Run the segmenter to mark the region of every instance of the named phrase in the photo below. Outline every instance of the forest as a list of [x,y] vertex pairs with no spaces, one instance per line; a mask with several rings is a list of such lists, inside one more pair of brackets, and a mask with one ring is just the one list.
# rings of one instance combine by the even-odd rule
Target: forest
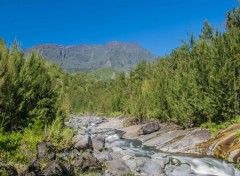
[[205,22],[200,35],[196,37],[193,35],[189,36],[189,41],[183,41],[182,46],[173,50],[171,54],[161,57],[156,62],[150,63],[143,61],[133,70],[129,74],[121,73],[117,75],[115,81],[100,81],[88,78],[80,74],[72,75],[72,81],[68,82],[69,95],[73,112],[89,112],[109,114],[123,114],[141,121],[145,121],[157,119],[161,122],[171,122],[179,124],[185,127],[199,126],[205,122],[210,122],[221,123],[233,119],[239,115],[240,77],[239,73],[240,65],[240,49],[239,45],[240,39],[240,29],[239,31],[240,16],[239,9],[235,9],[227,14],[226,28],[223,33],[217,29],[213,29],[209,23]]
[[171,54],[163,56],[156,61],[151,63],[143,61],[134,69],[127,74],[123,72],[116,75],[115,80],[100,80],[92,75],[79,72],[71,74],[65,72],[57,65],[45,60],[39,53],[34,52],[27,58],[23,58],[23,54],[16,41],[9,49],[2,38],[0,41],[0,160],[7,162],[29,163],[35,155],[34,151],[39,141],[50,141],[60,150],[69,143],[68,139],[73,135],[73,130],[61,127],[68,114],[79,114],[92,113],[112,117],[122,114],[132,120],[136,120],[140,122],[156,120],[165,123],[175,123],[187,128],[200,126],[207,123],[214,123],[219,124],[233,120],[240,115],[240,9],[236,8],[227,13],[226,25],[224,30],[215,29],[206,21],[199,36],[190,35],[188,41],[184,41],[180,47],[172,50]]

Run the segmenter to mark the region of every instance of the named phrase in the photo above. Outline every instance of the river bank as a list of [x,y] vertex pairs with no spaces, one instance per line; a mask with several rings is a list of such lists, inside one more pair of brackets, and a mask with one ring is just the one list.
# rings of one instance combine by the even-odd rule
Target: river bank
[[[71,115],[69,120],[63,124],[72,128],[76,131],[73,139],[73,146],[65,151],[59,153],[49,152],[52,145],[45,142],[38,145],[38,158],[24,174],[38,175],[40,173],[46,175],[100,175],[142,175],[165,176],[205,176],[209,175],[224,176],[236,176],[240,175],[240,171],[235,169],[233,165],[226,162],[226,161],[214,158],[211,152],[206,152],[205,145],[212,139],[209,131],[205,129],[195,128],[184,130],[179,126],[175,125],[166,125],[155,122],[145,124],[135,125],[123,128],[124,118],[116,118],[110,119],[102,117],[92,116],[80,116]],[[43,168],[37,167],[42,161],[46,162]]]
[[[181,175],[223,175],[238,175],[240,172],[231,165],[221,160],[213,158],[212,155],[206,157],[207,153],[203,144],[210,140],[211,136],[209,130],[205,129],[195,128],[184,130],[179,126],[175,125],[167,125],[155,123],[151,123],[131,126],[127,127],[123,127],[124,118],[109,119],[103,118],[102,122],[92,120],[90,123],[91,125],[87,127],[88,133],[94,136],[101,134],[105,134],[105,146],[109,157],[104,157],[109,165],[109,170],[104,174],[109,173],[115,175],[119,175],[119,173],[132,173],[135,175]],[[72,118],[67,125],[72,124],[78,124],[73,122],[80,117],[72,116]],[[115,167],[119,165],[123,170]],[[100,148],[97,144],[96,148]]]

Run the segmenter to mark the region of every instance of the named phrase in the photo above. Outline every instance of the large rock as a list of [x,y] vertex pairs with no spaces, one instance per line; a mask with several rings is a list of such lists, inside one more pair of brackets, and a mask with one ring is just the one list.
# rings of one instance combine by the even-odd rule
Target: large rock
[[55,150],[52,144],[48,142],[39,142],[37,146],[37,157],[38,159],[45,158],[49,158],[47,159],[51,160],[55,159],[56,155]]
[[35,176],[36,174],[36,176],[40,174],[41,170],[41,168],[40,164],[38,160],[36,160],[31,164],[30,165],[27,169],[28,170],[26,170],[20,175],[23,176]]
[[79,157],[78,157],[73,160],[72,164],[74,167],[78,172],[82,172],[89,171],[98,170],[102,168],[101,164],[96,157],[94,157],[91,153],[87,152],[82,153]]
[[144,173],[148,175],[154,176],[158,176],[162,174],[163,174],[163,166],[162,166],[158,163],[154,161],[150,160],[148,161],[147,161],[141,169],[140,169],[142,173]]
[[113,160],[109,162],[109,169],[112,175],[117,176],[125,175],[131,172],[130,168],[121,160]]
[[194,176],[196,175],[189,165],[185,164],[183,164],[180,166],[175,168],[172,173],[171,172],[169,176]]
[[102,151],[105,146],[105,136],[101,134],[96,134],[98,135],[95,135],[92,139],[93,150],[98,151]]
[[149,134],[159,130],[160,128],[160,126],[158,122],[152,122],[145,124],[142,128],[143,135],[144,134]]
[[106,143],[112,143],[120,139],[118,135],[116,134],[112,135],[109,136],[105,139]]
[[75,149],[81,150],[92,149],[92,141],[90,136],[86,135],[78,135],[75,140],[76,142],[74,146],[74,148],[77,148]]
[[142,125],[135,125],[127,127],[120,129],[126,133],[123,135],[123,138],[132,139],[134,139],[138,137],[142,132],[141,133]]
[[93,156],[97,158],[98,161],[105,161],[103,160],[108,161],[112,160],[112,158],[109,152],[107,151],[103,152],[99,152],[101,153],[97,152],[95,153],[94,151]]
[[49,163],[48,164],[44,169],[40,175],[48,176],[57,175],[68,175],[68,171],[67,170],[63,165],[59,164],[55,161],[53,161]]

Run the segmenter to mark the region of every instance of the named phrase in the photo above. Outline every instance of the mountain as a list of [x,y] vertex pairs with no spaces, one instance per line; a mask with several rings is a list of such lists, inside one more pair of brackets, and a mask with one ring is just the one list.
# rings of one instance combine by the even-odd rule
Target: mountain
[[61,65],[63,69],[69,72],[82,71],[89,71],[94,70],[99,68],[112,67],[119,71],[126,71],[132,68],[142,60],[145,59],[149,61],[153,61],[156,60],[156,56],[154,54],[135,43],[119,42],[110,42],[105,45],[94,45],[90,46],[86,45],[72,46],[64,46],[53,44],[45,44],[37,45],[31,48],[24,50],[24,55],[27,56],[31,53],[32,50],[35,50],[41,53],[45,58],[50,60],[56,63]]

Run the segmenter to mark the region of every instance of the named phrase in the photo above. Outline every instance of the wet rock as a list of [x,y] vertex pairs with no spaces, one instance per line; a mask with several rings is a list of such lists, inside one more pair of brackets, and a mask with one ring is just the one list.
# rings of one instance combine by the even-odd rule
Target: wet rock
[[154,159],[162,159],[167,157],[169,155],[165,153],[156,153],[152,155],[151,158]]
[[147,135],[145,134],[150,134],[151,133],[159,130],[160,128],[160,126],[158,122],[152,122],[145,124],[142,128],[143,135],[144,134]]
[[108,163],[109,165],[109,169],[110,173],[114,175],[115,176],[120,176],[125,174],[125,175],[131,172],[130,168],[122,161],[120,160],[113,160]]
[[194,170],[193,172],[190,166],[186,164],[182,164],[181,166],[175,168],[172,173],[171,172],[169,176],[181,176],[179,175],[186,176],[195,176]]
[[102,151],[105,146],[105,135],[99,134],[95,135],[92,139],[92,141],[93,149],[97,151]]
[[240,158],[240,149],[235,149],[237,150],[234,150],[229,153],[228,160],[229,162],[233,162],[238,163]]
[[118,135],[116,134],[109,136],[105,139],[106,143],[112,143],[120,139]]
[[[169,176],[174,170],[175,169],[179,166],[177,166],[168,164],[168,165],[165,166],[164,171],[166,175],[167,176]],[[179,174],[178,176],[180,176]]]
[[46,158],[45,157],[49,159],[50,160],[51,160],[55,159],[56,155],[54,147],[50,144],[52,143],[46,142],[39,142],[37,146],[37,157],[38,159],[42,158]]

